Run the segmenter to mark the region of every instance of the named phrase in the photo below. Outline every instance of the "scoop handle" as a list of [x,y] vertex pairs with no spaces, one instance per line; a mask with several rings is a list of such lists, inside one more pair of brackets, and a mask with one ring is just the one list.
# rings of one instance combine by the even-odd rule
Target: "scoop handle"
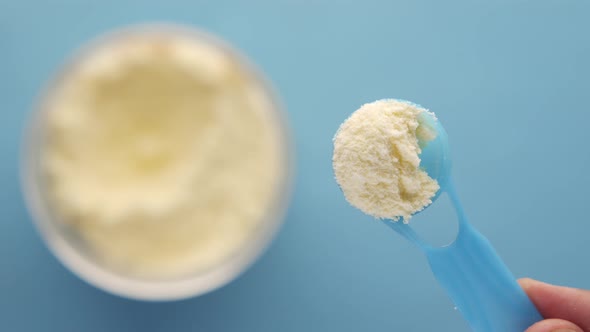
[[487,239],[466,222],[461,222],[456,241],[447,247],[427,249],[426,252],[431,269],[439,283],[444,287],[457,307],[474,331],[479,332],[522,332],[536,322],[542,319],[541,315],[516,281],[514,277]]

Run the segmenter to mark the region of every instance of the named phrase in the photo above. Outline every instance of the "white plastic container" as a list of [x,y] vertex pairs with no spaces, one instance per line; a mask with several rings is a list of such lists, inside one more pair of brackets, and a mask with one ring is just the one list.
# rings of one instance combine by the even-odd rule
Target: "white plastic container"
[[[134,299],[156,301],[181,299],[199,295],[223,286],[233,280],[257,259],[272,240],[283,220],[290,194],[292,171],[292,147],[283,111],[273,90],[263,76],[244,56],[224,42],[202,31],[187,27],[165,24],[156,24],[119,29],[91,42],[66,63],[50,81],[38,100],[31,118],[24,133],[22,151],[21,180],[27,205],[37,228],[43,239],[53,254],[70,270],[88,283],[113,294]],[[253,75],[257,84],[261,85],[274,106],[273,112],[276,117],[276,125],[280,127],[281,137],[278,137],[283,153],[280,157],[285,168],[284,175],[276,189],[276,203],[267,213],[262,223],[243,248],[222,262],[207,270],[198,272],[192,275],[168,279],[154,279],[134,277],[113,269],[101,263],[89,254],[75,228],[61,221],[52,210],[45,195],[43,179],[40,170],[40,154],[45,133],[45,103],[51,95],[52,89],[63,77],[67,77],[72,64],[90,54],[96,47],[130,35],[154,34],[175,35],[180,34],[208,43],[239,60],[240,65]]]

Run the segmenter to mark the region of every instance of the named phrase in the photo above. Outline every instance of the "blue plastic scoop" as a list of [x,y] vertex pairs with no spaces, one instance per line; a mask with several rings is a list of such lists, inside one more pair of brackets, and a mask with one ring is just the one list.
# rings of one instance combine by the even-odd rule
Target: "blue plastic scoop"
[[386,220],[385,224],[414,244],[427,255],[431,269],[439,283],[443,286],[472,329],[478,332],[523,332],[542,317],[522,289],[487,239],[468,223],[452,182],[450,174],[451,165],[447,134],[439,121],[424,111],[422,119],[437,131],[437,137],[425,145],[421,154],[421,167],[434,179],[438,181],[440,188],[433,201],[444,191],[449,195],[459,220],[459,230],[455,241],[446,247],[433,247],[424,242],[412,229],[408,224]]

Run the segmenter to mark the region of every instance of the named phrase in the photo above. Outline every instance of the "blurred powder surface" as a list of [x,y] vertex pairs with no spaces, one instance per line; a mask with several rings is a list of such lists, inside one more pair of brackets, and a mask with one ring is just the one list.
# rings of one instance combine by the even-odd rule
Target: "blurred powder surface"
[[48,95],[46,106],[46,137],[42,151],[42,170],[47,200],[57,218],[76,229],[98,259],[114,268],[134,275],[159,278],[184,275],[219,263],[244,245],[257,228],[274,202],[275,191],[282,173],[279,130],[270,98],[263,87],[233,55],[204,41],[180,35],[145,33],[115,38],[94,48],[75,61]]

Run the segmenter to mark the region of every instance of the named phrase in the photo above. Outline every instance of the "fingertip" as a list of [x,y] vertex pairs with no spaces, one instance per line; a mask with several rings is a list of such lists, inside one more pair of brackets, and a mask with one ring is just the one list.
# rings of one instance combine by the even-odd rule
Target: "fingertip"
[[[547,318],[560,319],[571,324],[575,324],[572,326],[578,328],[570,331],[586,331],[590,332],[590,291],[567,287],[553,285],[528,278],[523,278],[518,281],[522,288],[543,317]],[[533,332],[542,331],[540,332],[550,331],[552,332],[559,329],[555,328],[554,329],[536,330],[530,330]]]
[[531,278],[526,277],[517,280],[519,284],[524,290],[527,294],[531,295],[530,293],[537,290],[541,289],[546,288],[546,286],[552,287],[553,285],[548,284]]
[[520,285],[525,291],[534,285],[537,281],[531,278],[525,277],[526,278],[521,278],[517,280]]
[[526,330],[525,332],[585,332],[581,328],[574,324],[568,321],[560,319],[548,319],[536,323]]

